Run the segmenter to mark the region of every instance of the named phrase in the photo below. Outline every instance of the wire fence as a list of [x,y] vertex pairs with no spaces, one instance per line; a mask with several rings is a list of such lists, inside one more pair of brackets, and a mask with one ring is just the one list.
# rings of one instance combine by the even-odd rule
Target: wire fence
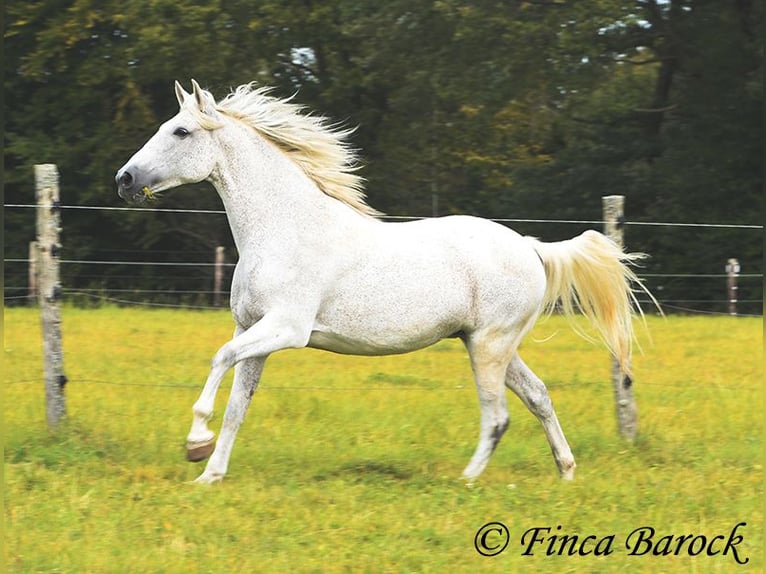
[[[134,307],[205,310],[225,308],[229,293],[228,286],[230,275],[223,288],[149,288],[138,286],[135,270],[150,268],[160,270],[162,274],[152,274],[152,279],[158,281],[174,279],[180,271],[195,271],[208,285],[212,284],[213,270],[222,268],[229,272],[237,265],[233,262],[214,262],[212,251],[190,250],[152,250],[104,248],[91,250],[98,258],[63,258],[58,260],[64,268],[76,268],[78,279],[98,281],[104,274],[104,270],[119,269],[127,270],[120,273],[110,272],[109,277],[124,283],[124,287],[71,287],[64,284],[61,292],[66,299],[77,304],[89,301],[95,306],[106,304]],[[307,391],[321,393],[348,392],[451,392],[472,391],[472,385],[449,385],[437,386],[418,384],[383,385],[372,382],[368,385],[339,386],[321,385],[277,386],[263,385],[259,392],[276,392]],[[4,259],[6,270],[5,303],[24,305],[30,301],[29,288],[26,280],[31,259],[22,257]],[[86,373],[70,375],[70,381],[96,387],[103,386],[136,387],[136,392],[145,387],[198,392],[200,384],[178,381],[141,382],[95,378]],[[763,231],[763,225],[711,223],[634,222],[625,221],[625,227],[659,227],[698,230],[732,230],[738,232]],[[729,314],[693,307],[715,303],[726,304],[728,300],[662,297],[661,291],[654,291],[664,310],[687,314],[724,315]],[[164,213],[206,215],[226,215],[222,210],[177,209],[146,207],[61,206],[62,210],[90,211],[125,211],[143,213]],[[642,280],[658,282],[674,280],[713,281],[723,284],[729,273],[670,272],[666,273],[645,272],[638,275]],[[604,220],[500,218],[492,220],[504,224],[571,225],[604,227]],[[716,385],[707,390],[711,393],[746,393],[760,392],[759,388],[730,385]],[[685,389],[687,383],[661,384],[644,381],[641,386]],[[739,273],[738,280],[763,280],[763,273]],[[423,218],[408,216],[384,216],[385,221],[411,221]],[[6,204],[5,209],[35,209],[36,205]],[[39,379],[7,381],[14,385],[39,384]],[[762,305],[762,299],[738,299],[740,304]],[[558,385],[553,381],[548,385],[551,390],[572,388],[564,384]],[[580,381],[577,385],[604,385],[603,381]],[[214,297],[222,297],[223,305],[205,304]],[[762,316],[753,314],[738,312],[738,316]],[[641,299],[640,304],[651,305],[650,301]]]
[[[147,288],[136,283],[136,274],[117,274],[110,272],[108,276],[112,281],[133,282],[135,287],[113,287],[63,286],[62,295],[75,302],[97,304],[104,303],[125,306],[136,306],[199,309],[219,309],[227,305],[229,290],[226,286],[213,289],[203,287],[192,289]],[[95,251],[105,257],[94,259],[59,259],[63,267],[77,267],[77,279],[96,282],[106,276],[104,272],[87,272],[90,268],[101,269],[105,267],[120,269],[149,268],[192,271],[205,282],[211,283],[212,269],[225,270],[228,276],[224,277],[225,286],[230,283],[230,273],[237,264],[233,262],[188,260],[213,254],[203,251],[104,249]],[[694,307],[713,304],[724,305],[731,301],[722,297],[718,299],[663,298],[661,281],[678,280],[721,281],[729,277],[728,273],[639,273],[640,279],[660,285],[654,293],[664,309],[668,311],[713,315],[731,314]],[[5,274],[4,301],[8,304],[24,304],[31,299],[29,292],[28,271],[32,259],[21,257],[4,258]],[[763,231],[763,225],[727,223],[685,223],[624,221],[626,227],[656,227],[703,230]],[[136,213],[162,213],[208,215],[226,215],[224,210],[63,205],[59,209],[77,211],[124,211]],[[521,224],[603,226],[604,220],[505,218],[495,218],[495,222],[503,224]],[[759,305],[757,313],[736,313],[740,316],[762,316],[762,299],[738,299],[737,304],[751,309]],[[736,278],[747,281],[763,279],[763,272],[755,273],[738,273]],[[419,217],[390,215],[381,217],[386,221],[410,221],[424,218]],[[18,210],[37,209],[35,204],[5,204],[3,208]],[[159,281],[174,279],[176,275],[159,275],[152,273],[152,280]],[[141,260],[130,260],[130,255],[141,255]],[[222,302],[217,304],[206,304],[213,298]],[[652,304],[647,298],[639,303]],[[169,256],[174,260],[161,261]]]
[[[258,386],[258,392],[283,391],[361,392],[396,391],[429,392],[455,392],[460,391],[475,392],[475,386],[471,384],[451,384],[433,385],[405,384],[385,385],[375,384],[350,386],[346,385],[275,385],[265,383]],[[200,389],[199,381],[190,383],[170,381],[151,382],[121,381],[91,378],[87,376],[81,377],[75,375],[68,381],[87,385],[150,388],[177,389],[198,393]],[[604,380],[578,380],[574,387],[569,381],[548,381],[545,386],[551,391],[565,391],[570,390],[576,392],[579,388],[591,386],[604,388]],[[743,392],[762,393],[762,387],[757,385],[749,386],[739,386],[726,384],[705,387],[707,392]],[[661,383],[649,381],[641,381],[641,387],[655,388],[689,389],[689,382]],[[4,382],[9,385],[39,385],[40,379],[25,379]],[[231,387],[231,381],[225,381],[219,388],[225,391]]]

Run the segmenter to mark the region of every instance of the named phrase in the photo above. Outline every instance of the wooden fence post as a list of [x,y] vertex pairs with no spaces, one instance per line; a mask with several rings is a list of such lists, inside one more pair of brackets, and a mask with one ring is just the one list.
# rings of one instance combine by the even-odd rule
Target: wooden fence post
[[38,246],[37,241],[31,241],[29,244],[29,253],[28,257],[29,261],[28,272],[28,304],[32,306],[36,304],[38,293],[37,280],[38,272],[37,268]]
[[52,164],[34,165],[36,184],[37,214],[37,281],[43,339],[43,351],[46,404],[46,416],[48,427],[54,430],[66,415],[66,405],[64,393],[66,378],[63,373],[63,356],[61,342],[61,312],[60,307],[61,293],[59,259],[61,249],[60,236],[61,225],[58,174],[56,166]]
[[[619,433],[625,438],[632,441],[636,437],[638,424],[637,408],[632,387],[633,381],[620,367],[616,357],[612,357],[612,379],[616,408]],[[616,195],[602,197],[604,228],[604,233],[622,248],[623,244],[624,210],[624,196]]]
[[738,260],[735,258],[729,258],[725,268],[727,275],[727,287],[728,309],[729,314],[735,316],[737,315],[738,290],[737,280],[740,270],[740,266]]
[[221,306],[222,294],[222,289],[225,257],[223,246],[217,246],[215,254],[214,281],[214,306]]

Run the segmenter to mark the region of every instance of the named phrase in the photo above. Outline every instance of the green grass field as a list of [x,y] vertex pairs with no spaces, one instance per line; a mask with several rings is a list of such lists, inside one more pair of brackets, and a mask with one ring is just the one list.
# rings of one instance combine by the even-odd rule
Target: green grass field
[[[9,572],[113,573],[344,572],[760,572],[763,568],[763,402],[762,319],[745,318],[648,318],[650,337],[640,334],[643,353],[633,360],[641,436],[631,446],[617,436],[607,352],[573,334],[565,322],[555,316],[539,324],[520,350],[527,363],[545,380],[578,463],[576,480],[560,482],[541,427],[515,397],[508,397],[512,423],[483,476],[470,488],[458,480],[478,437],[478,408],[466,354],[459,342],[449,341],[410,355],[380,358],[345,357],[309,350],[284,351],[271,357],[245,424],[240,431],[226,481],[211,488],[188,484],[204,467],[184,462],[183,444],[191,422],[191,408],[204,381],[212,354],[233,332],[228,312],[65,308],[63,322],[68,422],[53,436],[45,428],[40,328],[37,310],[6,309],[3,402],[5,425],[5,548]],[[655,529],[653,550],[668,548],[666,536],[703,535],[714,555],[685,550],[678,555],[631,555],[625,543],[632,531],[647,526]],[[478,528],[493,520],[507,525],[511,539],[503,554],[483,557],[473,547]],[[591,537],[580,553],[547,553],[551,536]],[[550,533],[526,555],[521,535],[535,527],[550,527]],[[740,522],[741,542],[722,554],[732,530]],[[218,395],[216,414],[223,413],[231,375]],[[486,543],[495,547],[501,534],[490,530]],[[606,555],[593,552],[598,540]]]

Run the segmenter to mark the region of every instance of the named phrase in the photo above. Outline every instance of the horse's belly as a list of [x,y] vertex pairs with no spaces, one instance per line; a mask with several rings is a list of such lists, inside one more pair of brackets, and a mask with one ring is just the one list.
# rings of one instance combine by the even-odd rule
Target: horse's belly
[[351,337],[336,333],[325,331],[312,331],[308,346],[314,348],[342,354],[376,356],[382,355],[399,354],[426,347],[438,341],[442,337],[432,338],[404,338],[400,337],[383,340],[378,340],[373,338]]
[[362,287],[352,295],[347,292],[340,294],[322,308],[316,318],[308,346],[346,354],[377,355],[402,353],[426,347],[442,339],[469,328],[471,320],[470,287],[456,287],[455,282],[451,288],[429,289],[397,287],[368,293]]

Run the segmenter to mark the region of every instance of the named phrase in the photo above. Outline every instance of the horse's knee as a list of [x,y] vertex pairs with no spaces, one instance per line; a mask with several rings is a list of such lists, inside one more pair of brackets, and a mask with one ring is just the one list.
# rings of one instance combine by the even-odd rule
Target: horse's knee
[[227,370],[233,367],[236,362],[236,353],[232,346],[231,341],[222,346],[214,355],[211,361],[211,370]]

